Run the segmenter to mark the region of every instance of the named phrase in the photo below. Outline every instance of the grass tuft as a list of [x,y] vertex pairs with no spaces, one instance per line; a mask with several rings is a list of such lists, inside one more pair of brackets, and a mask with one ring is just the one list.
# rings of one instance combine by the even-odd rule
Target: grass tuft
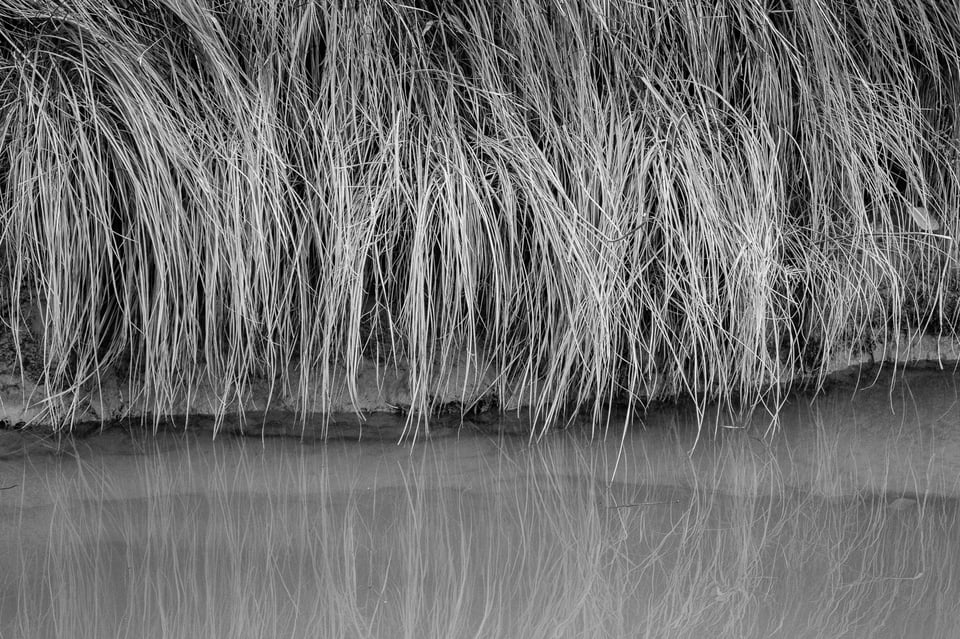
[[473,370],[490,370],[501,406],[522,398],[549,427],[572,408],[589,408],[600,425],[610,400],[638,403],[671,395],[756,401],[763,390],[799,373],[822,374],[831,359],[910,330],[954,331],[960,154],[960,13],[955,3],[885,0],[869,3],[667,1],[598,3],[585,0],[360,2],[227,0],[39,1],[5,0],[0,6],[0,217],[7,321],[20,358],[21,297],[34,297],[42,311],[42,368],[51,414],[74,415],[81,388],[97,387],[104,370],[124,369],[152,412],[162,414],[203,381],[214,385],[225,411],[259,379],[268,379],[275,397],[297,395],[302,410],[326,410],[343,370],[352,400],[365,355],[408,372],[413,416],[427,416],[460,353]]

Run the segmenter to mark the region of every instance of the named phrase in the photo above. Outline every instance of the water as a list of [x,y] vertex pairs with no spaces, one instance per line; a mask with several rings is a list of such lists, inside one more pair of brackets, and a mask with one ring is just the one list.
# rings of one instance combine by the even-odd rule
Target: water
[[324,443],[282,439],[211,438],[200,429],[145,438],[114,430],[76,443],[69,454],[6,454],[1,462],[0,525],[0,631],[3,637],[744,637],[953,637],[960,624],[960,525],[960,409],[955,375],[913,371],[901,379],[888,376],[855,393],[847,388],[784,405],[774,425],[762,411],[740,421],[711,408],[699,437],[692,407],[664,407],[621,433],[591,441],[576,429],[550,435],[532,447],[525,438],[446,433],[412,447],[373,437]]

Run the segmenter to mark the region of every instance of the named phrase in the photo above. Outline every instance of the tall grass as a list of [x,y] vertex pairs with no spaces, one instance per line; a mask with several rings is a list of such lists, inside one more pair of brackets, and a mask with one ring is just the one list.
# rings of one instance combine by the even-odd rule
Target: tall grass
[[19,350],[22,298],[34,296],[43,310],[43,376],[51,408],[70,418],[81,389],[94,387],[110,366],[127,372],[149,408],[161,414],[204,379],[214,384],[226,410],[256,379],[267,380],[275,397],[296,395],[303,410],[326,410],[343,371],[351,397],[365,357],[409,376],[411,415],[427,416],[460,355],[502,403],[525,401],[548,426],[571,408],[591,406],[599,423],[609,400],[636,403],[673,394],[754,400],[762,389],[799,373],[822,373],[830,358],[935,322],[937,329],[953,333],[960,126],[960,11],[954,3],[889,0],[870,2],[657,0],[643,3],[581,0],[348,2],[2,0],[0,7],[0,198],[7,320]]

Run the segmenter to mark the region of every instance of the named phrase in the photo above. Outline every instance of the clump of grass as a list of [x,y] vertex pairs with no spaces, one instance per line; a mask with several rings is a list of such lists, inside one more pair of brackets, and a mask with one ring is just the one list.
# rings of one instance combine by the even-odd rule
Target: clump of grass
[[[160,415],[205,378],[219,391],[224,411],[258,379],[269,380],[274,396],[296,394],[303,410],[325,410],[343,372],[352,398],[363,355],[408,371],[413,415],[427,415],[456,355],[465,353],[470,368],[490,371],[501,406],[522,399],[549,426],[571,407],[591,407],[599,424],[611,399],[636,403],[671,395],[755,399],[763,389],[797,373],[822,373],[828,358],[942,315],[956,257],[958,182],[960,16],[954,4],[891,0],[871,4],[666,2],[444,1],[354,3],[240,0],[124,3],[71,1],[6,2],[0,9],[0,195],[5,296],[16,302],[25,288],[43,301],[43,370],[51,407],[73,415],[78,395],[111,366],[124,366],[150,411]],[[6,320],[19,344],[20,304],[12,303]]]

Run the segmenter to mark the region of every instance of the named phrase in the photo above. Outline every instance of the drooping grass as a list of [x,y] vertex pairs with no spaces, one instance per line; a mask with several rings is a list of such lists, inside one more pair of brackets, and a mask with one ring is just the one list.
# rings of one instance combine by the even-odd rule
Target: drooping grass
[[610,399],[635,403],[676,394],[754,399],[766,387],[799,372],[822,373],[829,358],[934,322],[949,333],[954,325],[960,87],[960,16],[954,3],[889,0],[869,3],[672,1],[594,3],[586,0],[374,2],[207,0],[115,2],[5,0],[0,5],[0,198],[7,320],[19,350],[20,301],[26,294],[43,300],[43,375],[51,410],[69,422],[79,396],[111,365],[126,371],[149,411],[161,414],[203,378],[214,384],[226,408],[259,378],[268,380],[275,396],[295,394],[304,410],[325,410],[343,371],[352,398],[363,355],[408,372],[413,415],[426,415],[460,354],[473,370],[487,371],[501,404],[522,399],[550,426],[570,407],[592,407],[599,423]]
[[202,451],[178,448],[142,457],[133,476],[95,460],[66,463],[47,477],[53,509],[48,522],[25,529],[18,541],[19,567],[0,574],[0,596],[16,601],[0,620],[0,632],[16,637],[532,637],[833,637],[852,636],[949,637],[956,627],[960,529],[955,499],[929,496],[900,511],[868,496],[828,500],[792,486],[772,457],[760,453],[742,436],[706,447],[717,458],[713,473],[696,470],[696,485],[604,484],[603,449],[566,436],[537,448],[506,448],[473,478],[437,447],[404,457],[397,483],[373,482],[334,447],[322,453],[273,442],[238,448],[230,442]]

